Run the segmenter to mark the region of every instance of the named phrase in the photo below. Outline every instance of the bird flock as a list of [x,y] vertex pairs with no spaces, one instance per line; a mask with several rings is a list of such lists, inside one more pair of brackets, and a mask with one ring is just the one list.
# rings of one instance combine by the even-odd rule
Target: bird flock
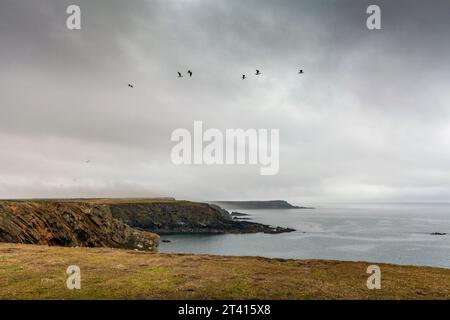
[[[188,70],[187,73],[189,76],[190,77],[192,77],[193,73],[191,70]],[[177,72],[178,74],[178,78],[182,78],[183,76],[181,72]]]
[[[260,70],[256,69],[255,75],[258,76],[262,74]],[[187,73],[189,77],[191,77],[193,76],[193,72],[190,70],[188,70]],[[178,76],[178,78],[182,78],[184,77],[182,73],[181,72],[177,72]],[[248,79],[246,74],[242,74],[242,80]],[[304,73],[303,69],[300,69],[298,73],[299,74],[304,74]],[[130,84],[128,84],[128,87],[133,88],[134,88],[134,85]]]

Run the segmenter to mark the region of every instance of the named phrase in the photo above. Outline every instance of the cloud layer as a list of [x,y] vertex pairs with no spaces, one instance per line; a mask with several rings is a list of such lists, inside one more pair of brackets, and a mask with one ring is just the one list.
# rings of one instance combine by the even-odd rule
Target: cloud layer
[[[66,7],[74,1],[39,0],[3,0],[0,5],[0,87],[0,198],[37,197],[153,196],[164,195],[201,200],[222,199],[265,199],[284,198],[294,201],[444,201],[450,197],[450,90],[450,41],[450,1],[375,1],[382,8],[382,31],[370,31],[365,27],[366,7],[374,1],[347,0],[339,1],[184,0],[114,1],[91,0],[75,1],[82,8],[82,31],[66,30]],[[280,129],[280,173],[275,176],[259,176],[259,166],[175,166],[170,159],[172,131],[178,128],[192,129],[194,120],[202,120],[205,126],[222,130],[229,128],[255,128]],[[194,70],[194,78],[178,80],[176,71]],[[251,76],[257,67],[264,73],[259,77]],[[250,75],[246,82],[239,79],[243,72]],[[300,67],[306,71],[300,78],[296,73]],[[126,87],[131,81],[135,89]]]

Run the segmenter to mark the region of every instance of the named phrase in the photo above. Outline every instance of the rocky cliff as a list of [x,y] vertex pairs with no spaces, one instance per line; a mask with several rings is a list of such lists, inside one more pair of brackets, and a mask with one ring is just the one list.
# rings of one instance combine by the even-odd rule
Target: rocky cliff
[[159,237],[156,233],[162,234],[175,233],[207,233],[212,234],[235,233],[277,233],[295,231],[288,228],[275,227],[247,221],[236,220],[225,210],[212,204],[184,201],[179,201],[169,198],[159,199],[96,199],[42,200],[0,201],[0,242],[4,242],[66,246],[130,248],[144,250],[155,250],[159,243]]
[[128,248],[143,250],[155,250],[159,243],[159,236],[152,233],[133,229],[117,219],[113,218],[109,205],[90,201],[78,201],[74,202],[49,200],[31,200],[29,201],[0,201],[0,242],[4,242],[66,246],[95,247],[105,247]]
[[234,219],[226,210],[222,209],[218,206],[210,204],[186,201],[155,201],[147,201],[124,203],[112,203],[110,206],[113,217],[122,221],[132,227],[161,234],[176,233],[207,233],[212,234],[235,233],[255,233],[259,232],[270,233],[277,233],[294,231],[293,229],[278,227],[274,227],[253,222],[232,220]]

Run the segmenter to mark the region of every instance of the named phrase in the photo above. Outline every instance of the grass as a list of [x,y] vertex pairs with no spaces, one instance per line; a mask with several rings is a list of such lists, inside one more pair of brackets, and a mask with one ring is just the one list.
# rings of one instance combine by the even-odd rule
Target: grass
[[[450,299],[450,269],[446,269],[379,264],[382,274],[382,290],[367,290],[366,283],[368,276],[366,270],[369,263],[310,260],[294,260],[268,259],[256,257],[231,257],[202,255],[164,254],[102,248],[67,248],[30,245],[0,244],[0,299]],[[78,265],[81,270],[81,290],[70,290],[66,288],[66,268],[70,265]]]

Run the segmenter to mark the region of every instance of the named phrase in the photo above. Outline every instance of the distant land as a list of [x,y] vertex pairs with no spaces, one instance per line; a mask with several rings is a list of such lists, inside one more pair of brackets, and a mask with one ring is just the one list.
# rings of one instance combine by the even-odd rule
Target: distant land
[[291,204],[284,200],[270,200],[266,201],[217,201],[211,202],[227,209],[312,209],[311,207],[295,206]]

